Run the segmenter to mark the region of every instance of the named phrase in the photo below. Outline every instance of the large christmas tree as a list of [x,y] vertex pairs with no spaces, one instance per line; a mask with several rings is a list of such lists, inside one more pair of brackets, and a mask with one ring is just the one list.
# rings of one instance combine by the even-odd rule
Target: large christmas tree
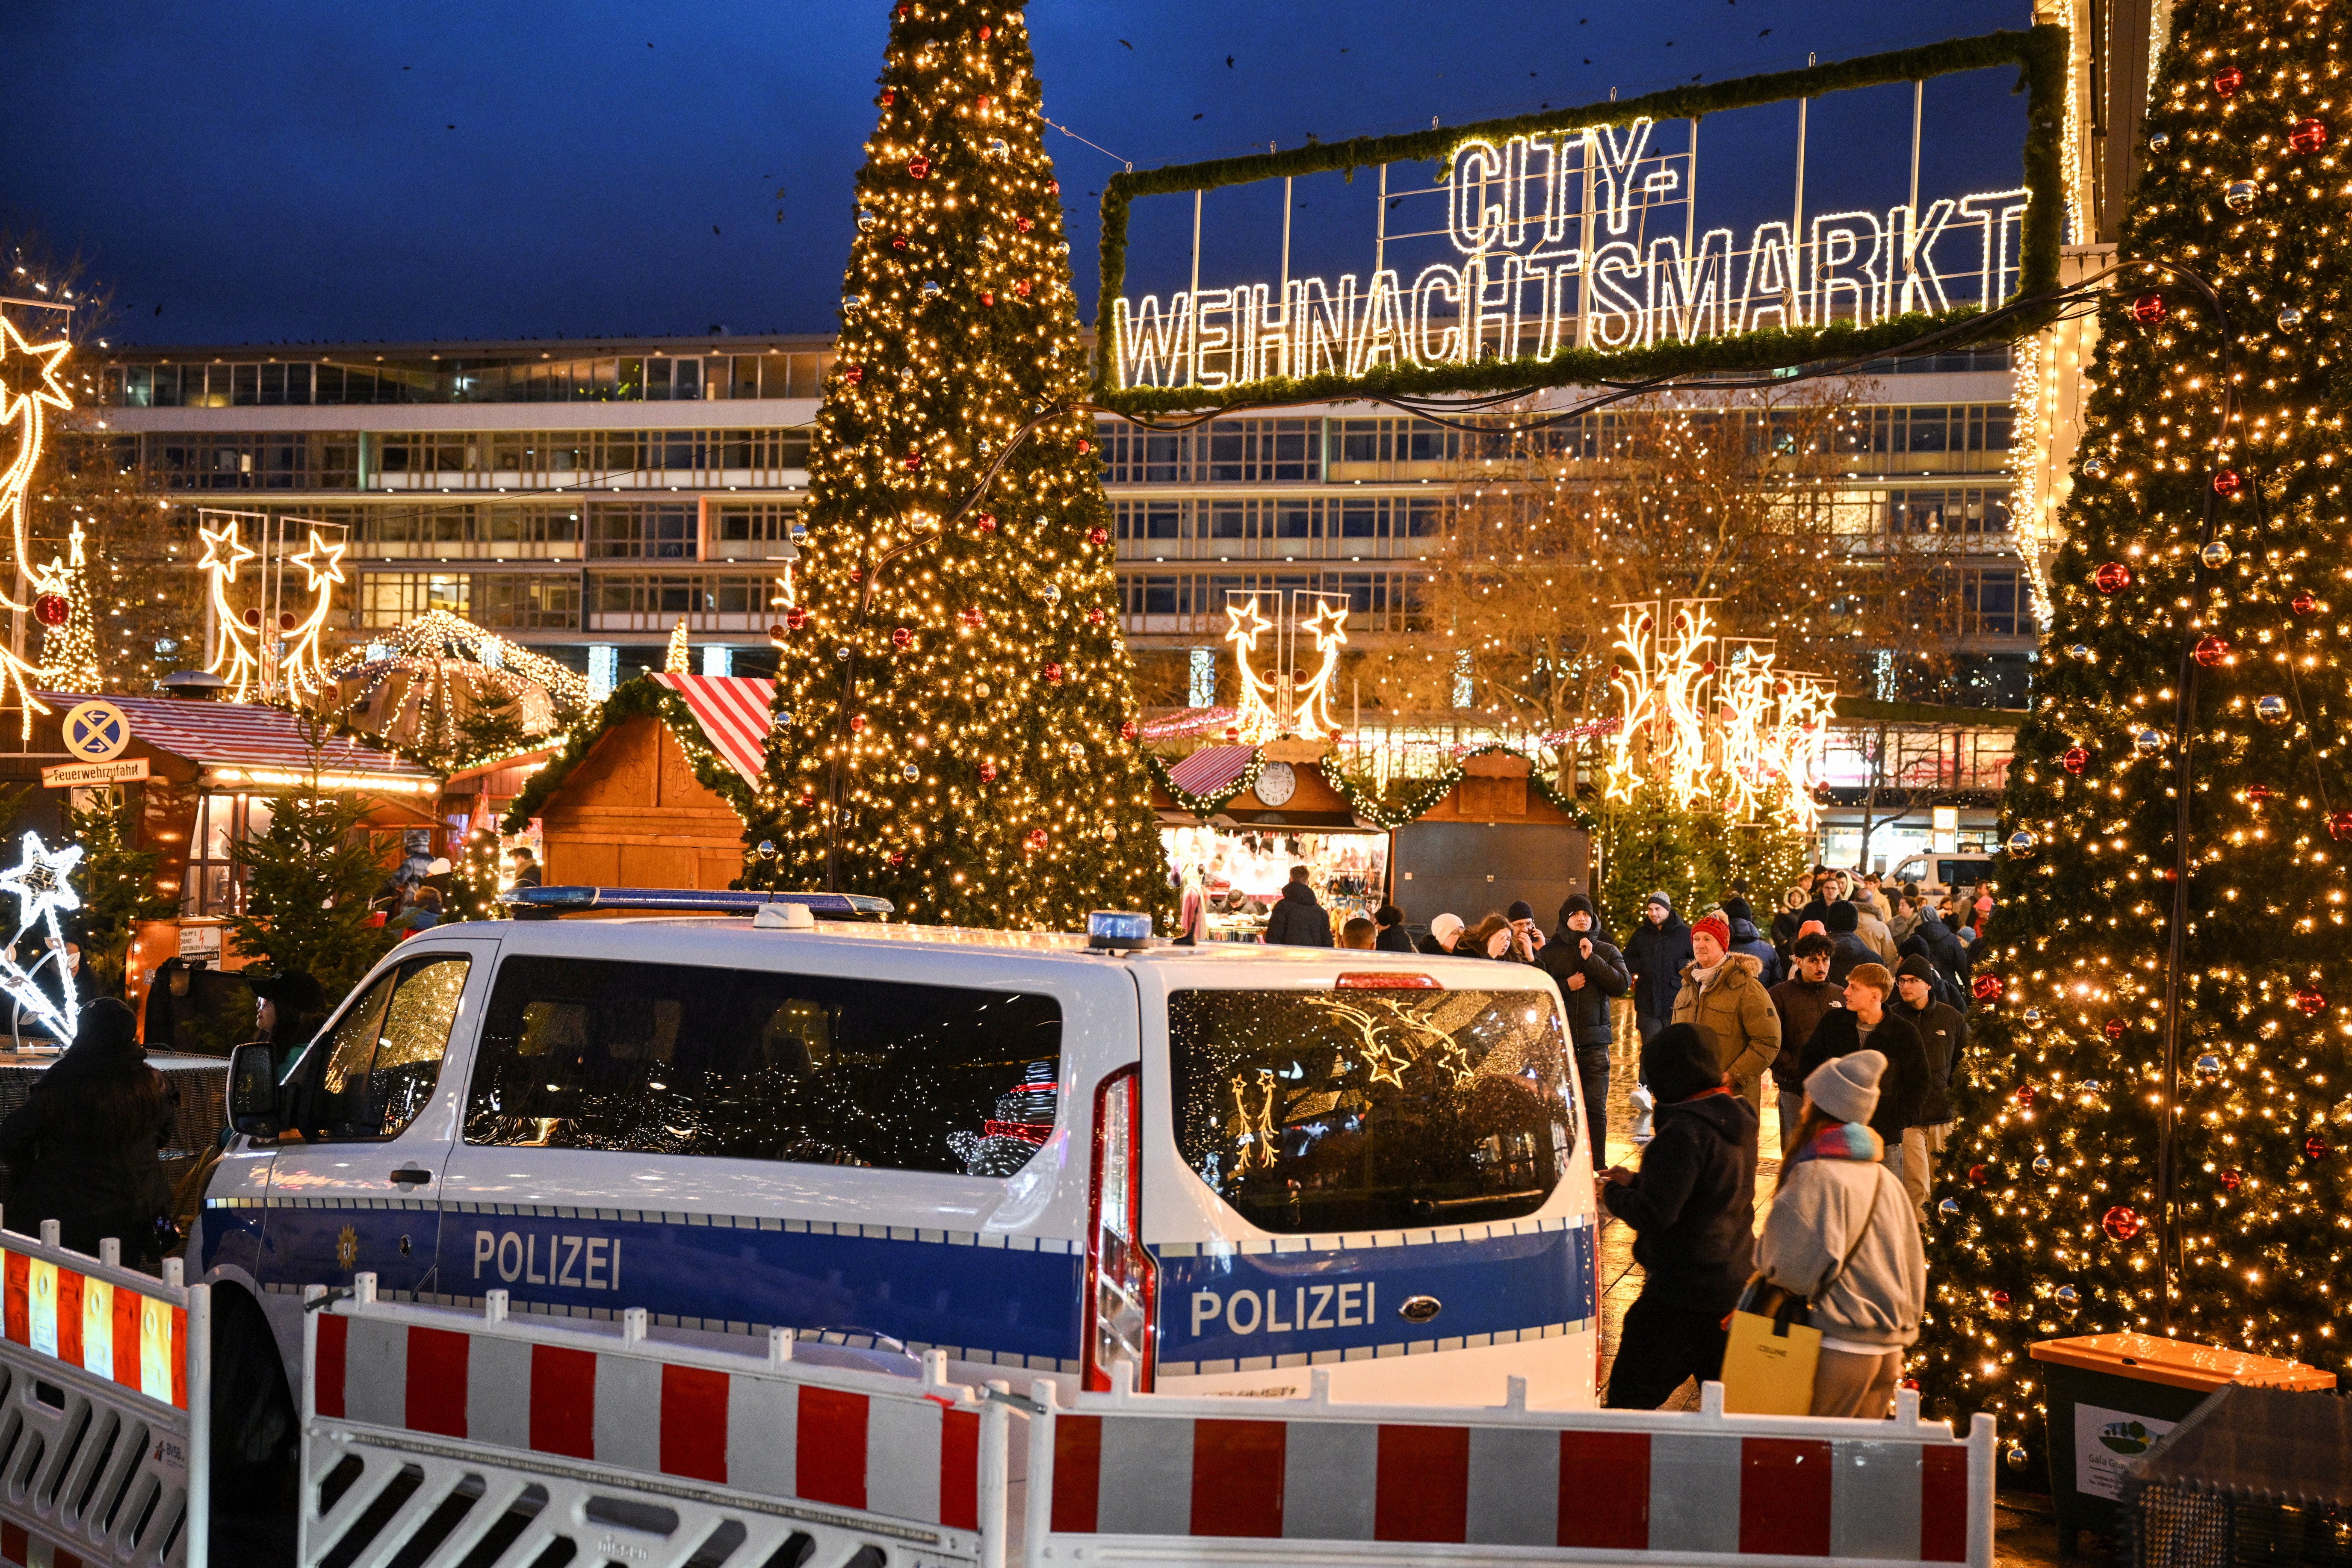
[[1135,729],[1130,661],[1118,630],[1110,513],[1100,486],[1091,416],[1075,405],[1087,388],[1055,179],[1041,142],[1040,92],[1020,10],[965,0],[894,5],[876,130],[858,179],[858,230],[845,274],[842,336],[811,451],[811,497],[795,604],[782,614],[774,747],[747,840],[747,879],[757,887],[823,888],[835,854],[839,889],[889,897],[901,917],[929,922],[1074,929],[1091,907],[1157,908],[1166,900],[1162,861]]
[[[2004,807],[2010,844],[1985,971],[2002,993],[1979,1021],[1942,1200],[1929,1214],[1933,1321],[1916,1363],[1931,1396],[1950,1407],[1991,1409],[2031,1455],[2042,1440],[2044,1390],[2029,1342],[2059,1334],[2140,1330],[2347,1370],[2352,1249],[2352,986],[2345,868],[2352,844],[2342,617],[2347,247],[2352,222],[2344,147],[2352,6],[2278,0],[2181,0],[2147,124],[2146,168],[2119,241],[2123,279],[2103,308],[2095,394],[2051,582],[2055,618],[2034,712],[2021,735]],[[2178,1011],[2172,1068],[2167,1063],[2168,1012]],[[2174,874],[2185,827],[2189,873]]]

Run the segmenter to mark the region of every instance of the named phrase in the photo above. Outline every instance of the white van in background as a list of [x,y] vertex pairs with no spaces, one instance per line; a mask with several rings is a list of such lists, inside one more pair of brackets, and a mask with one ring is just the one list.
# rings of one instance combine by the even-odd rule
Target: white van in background
[[[1554,983],[1539,969],[1475,960],[1246,945],[1122,947],[1135,918],[1112,919],[1092,938],[830,921],[792,929],[763,916],[503,921],[433,928],[389,954],[273,1089],[264,1058],[242,1053],[233,1075],[239,1133],[209,1184],[190,1257],[207,1281],[251,1293],[293,1364],[304,1289],[373,1273],[384,1296],[464,1306],[505,1289],[515,1311],[606,1320],[642,1307],[667,1330],[741,1336],[783,1326],[886,1363],[939,1347],[963,1381],[1044,1373],[1084,1385],[1266,1395],[1305,1392],[1307,1366],[1328,1366],[1337,1397],[1390,1402],[1498,1403],[1517,1374],[1538,1403],[1590,1407],[1596,1394],[1597,1226],[1588,1139]],[[663,895],[545,888],[525,900],[609,910]],[[802,900],[803,895],[718,895],[720,908]]]

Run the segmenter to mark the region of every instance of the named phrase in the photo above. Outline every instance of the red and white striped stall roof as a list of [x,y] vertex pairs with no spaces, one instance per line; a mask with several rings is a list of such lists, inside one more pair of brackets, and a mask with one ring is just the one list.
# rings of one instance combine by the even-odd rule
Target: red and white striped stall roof
[[1225,790],[1243,776],[1256,756],[1256,747],[1243,745],[1202,747],[1170,766],[1168,778],[1180,788],[1194,795],[1212,795]]
[[[159,697],[107,696],[101,699],[73,693],[43,693],[43,700],[61,712],[84,700],[103,700],[122,710],[129,719],[133,741],[181,756],[207,768],[256,769],[291,773],[308,773],[312,767],[312,750],[293,713],[261,705]],[[436,778],[432,771],[393,753],[344,736],[328,736],[320,751],[319,772],[329,774],[373,776],[419,782]]]
[[709,676],[680,672],[660,672],[654,679],[680,696],[716,750],[748,784],[757,785],[763,766],[765,738],[770,729],[774,682],[768,678]]

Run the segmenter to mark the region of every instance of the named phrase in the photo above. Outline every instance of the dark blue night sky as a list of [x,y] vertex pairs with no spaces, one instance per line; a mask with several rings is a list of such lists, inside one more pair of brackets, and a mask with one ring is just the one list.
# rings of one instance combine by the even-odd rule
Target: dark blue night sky
[[[652,5],[607,0],[410,0],[369,6],[291,0],[95,5],[78,0],[14,0],[0,21],[0,56],[11,62],[0,130],[10,163],[0,223],[86,252],[118,286],[129,340],[154,343],[831,331],[887,18],[885,0],[677,0]],[[1028,14],[1049,117],[1142,167],[1322,140],[1451,123],[1795,66],[2028,24],[2027,0],[1038,0]],[[1922,189],[1940,195],[2015,183],[2021,115],[2005,80],[1954,87],[1932,122]],[[1892,133],[1887,105],[1816,121],[1813,179],[1832,198],[1843,160],[1907,158],[1907,91]],[[1116,164],[1051,130],[1045,140],[1071,200],[1079,289],[1092,309],[1094,224],[1087,195]],[[1743,166],[1737,134],[1709,132],[1703,175],[1781,190],[1782,134]]]

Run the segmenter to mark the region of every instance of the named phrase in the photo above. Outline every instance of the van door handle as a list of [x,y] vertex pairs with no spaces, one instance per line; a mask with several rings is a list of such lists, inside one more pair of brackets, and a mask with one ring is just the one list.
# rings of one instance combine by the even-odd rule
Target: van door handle
[[393,1171],[388,1179],[395,1184],[429,1184],[433,1179],[431,1173],[415,1168],[404,1168]]

